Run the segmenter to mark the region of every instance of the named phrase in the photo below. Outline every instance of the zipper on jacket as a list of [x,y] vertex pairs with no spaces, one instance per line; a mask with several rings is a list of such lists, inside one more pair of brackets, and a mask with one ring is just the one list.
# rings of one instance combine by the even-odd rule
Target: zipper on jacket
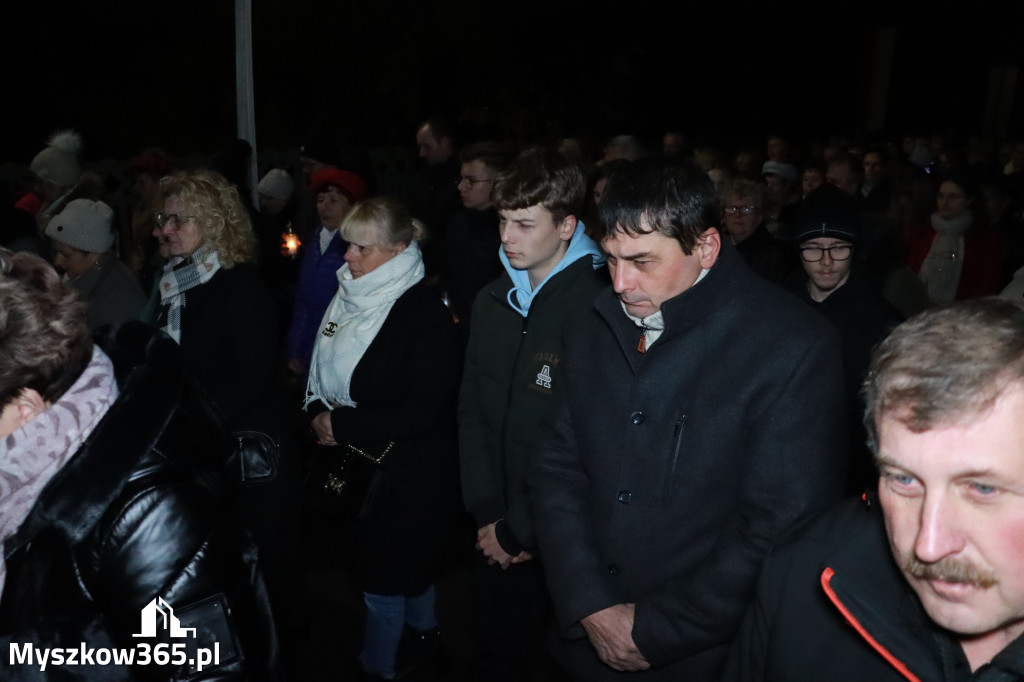
[[665,485],[664,496],[665,503],[669,503],[673,484],[674,476],[677,466],[681,448],[682,437],[685,430],[685,422],[687,417],[684,413],[675,423],[673,435],[674,444],[673,453],[670,461]]

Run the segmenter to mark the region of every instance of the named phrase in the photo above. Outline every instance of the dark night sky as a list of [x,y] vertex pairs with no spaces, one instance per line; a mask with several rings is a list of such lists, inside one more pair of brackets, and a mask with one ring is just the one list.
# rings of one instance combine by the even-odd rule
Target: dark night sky
[[[435,111],[465,118],[483,134],[592,135],[598,138],[629,131],[655,137],[669,127],[731,143],[745,139],[760,144],[767,132],[779,131],[799,139],[858,131],[862,124],[870,42],[878,26],[896,26],[896,40],[886,121],[892,133],[955,129],[965,134],[981,131],[991,66],[1024,64],[1024,2],[975,2],[757,3],[674,3],[669,10],[643,0],[489,2],[485,0],[339,2],[323,0],[253,0],[258,139],[261,147],[289,146],[317,125],[344,132],[352,142],[410,144],[415,123]],[[174,154],[209,153],[235,135],[233,9],[230,1],[97,0],[90,3],[50,2],[5,9],[2,46],[8,70],[1,160],[29,161],[54,129],[71,126],[83,133],[87,161],[107,155],[126,157],[155,144]],[[1024,77],[1019,78],[1013,131],[1024,132]],[[853,22],[840,19],[838,9],[857,14]]]

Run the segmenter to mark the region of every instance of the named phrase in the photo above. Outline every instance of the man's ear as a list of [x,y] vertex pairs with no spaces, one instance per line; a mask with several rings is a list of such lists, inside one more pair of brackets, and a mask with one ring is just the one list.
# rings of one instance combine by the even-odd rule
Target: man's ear
[[562,241],[570,241],[574,235],[578,222],[576,216],[572,215],[568,215],[561,223],[559,226],[559,236]]
[[710,269],[716,262],[721,249],[721,235],[716,228],[708,228],[701,236],[693,252],[698,256],[702,269]]

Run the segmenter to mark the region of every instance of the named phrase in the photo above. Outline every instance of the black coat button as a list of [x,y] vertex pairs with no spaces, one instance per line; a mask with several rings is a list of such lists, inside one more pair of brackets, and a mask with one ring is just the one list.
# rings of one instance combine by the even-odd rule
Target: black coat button
[[617,501],[624,504],[629,504],[631,500],[632,496],[631,492],[627,490],[623,490],[618,493]]
[[608,567],[608,574],[612,576],[616,576],[621,572],[618,566],[614,564],[610,564]]
[[637,411],[632,413],[630,417],[631,422],[635,425],[639,425],[643,423],[645,419],[645,414],[641,411]]

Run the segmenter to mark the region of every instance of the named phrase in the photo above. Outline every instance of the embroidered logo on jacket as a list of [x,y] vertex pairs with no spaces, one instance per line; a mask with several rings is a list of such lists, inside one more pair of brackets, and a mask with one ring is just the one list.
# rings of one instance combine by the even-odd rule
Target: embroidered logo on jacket
[[536,384],[545,388],[551,389],[550,365],[545,364],[537,375]]
[[338,325],[334,322],[329,322],[322,332],[325,337],[333,337],[336,331]]

